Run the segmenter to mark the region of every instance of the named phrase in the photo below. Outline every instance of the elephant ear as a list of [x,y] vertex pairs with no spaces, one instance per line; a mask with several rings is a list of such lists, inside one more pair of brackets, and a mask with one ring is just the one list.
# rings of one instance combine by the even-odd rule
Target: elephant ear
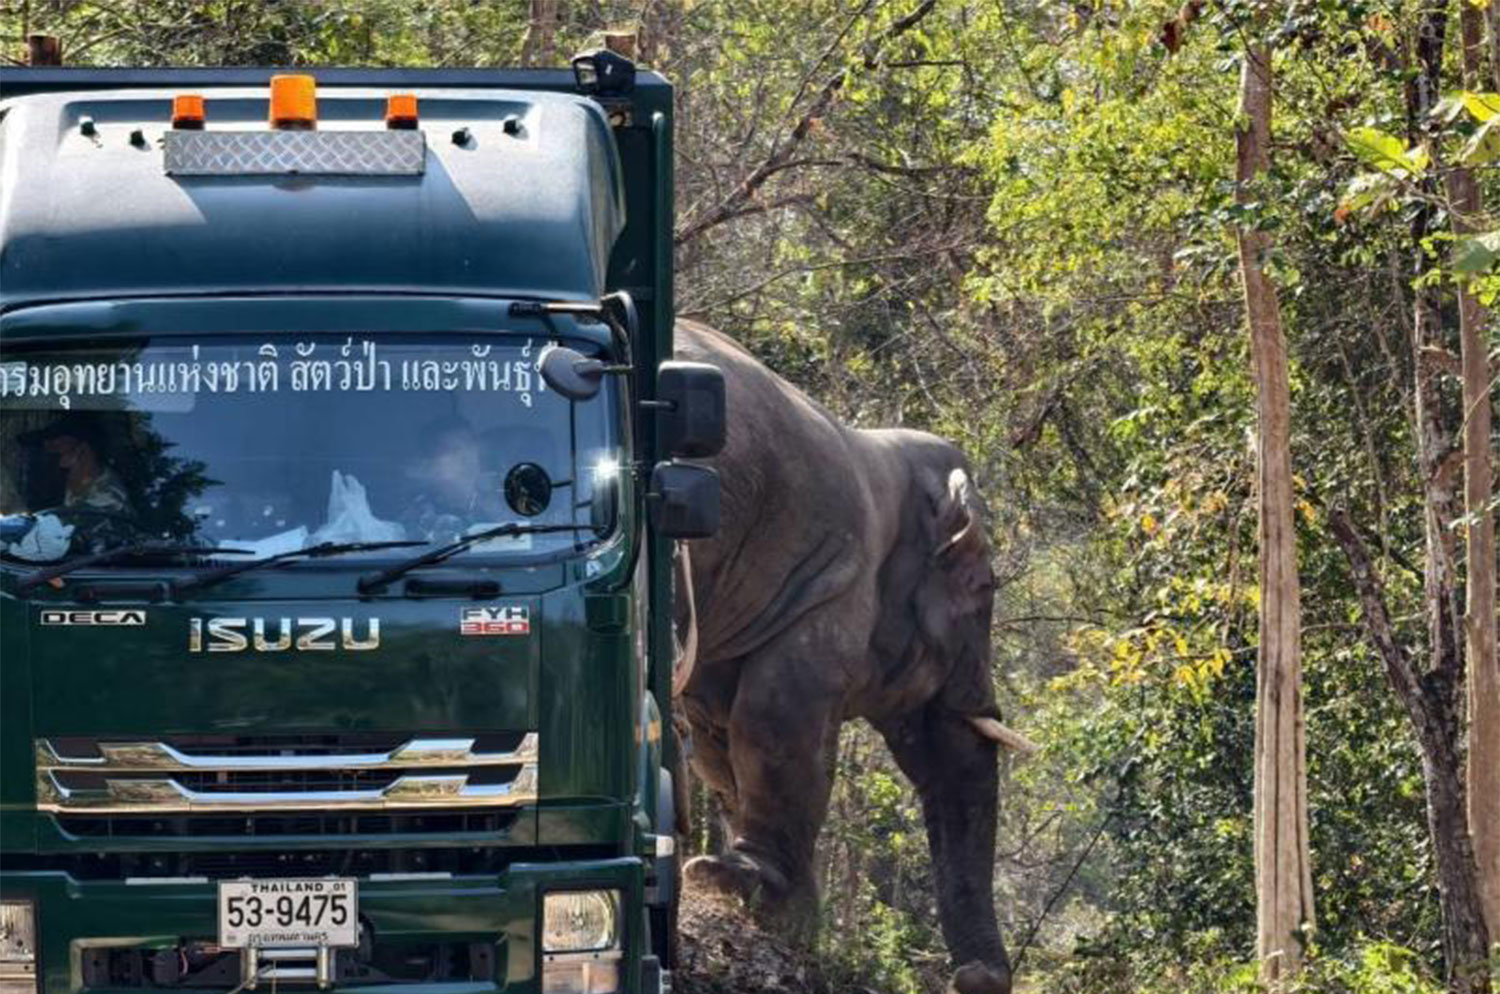
[[989,543],[986,534],[984,507],[967,474],[962,468],[955,468],[949,474],[944,492],[935,502],[935,547],[931,563],[951,580],[951,593],[963,603],[957,606],[965,613],[988,605],[992,594],[993,580]]
[[930,490],[930,553],[926,572],[915,594],[921,635],[928,649],[944,662],[947,672],[941,695],[946,706],[966,714],[986,713],[993,708],[994,698],[990,665],[990,635],[994,582],[984,507],[966,472],[961,468],[952,469],[943,484]]

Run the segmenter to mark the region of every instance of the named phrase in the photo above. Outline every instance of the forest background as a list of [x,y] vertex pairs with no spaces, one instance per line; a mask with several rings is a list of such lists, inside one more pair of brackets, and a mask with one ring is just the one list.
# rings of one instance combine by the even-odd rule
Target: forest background
[[[1489,303],[1499,289],[1500,234],[1455,242],[1403,117],[1421,30],[1437,4],[1391,0],[1181,3],[1131,0],[604,0],[598,2],[37,0],[0,6],[5,56],[23,62],[30,32],[59,35],[66,64],[555,66],[612,30],[635,35],[636,57],[677,84],[677,312],[722,327],[853,425],[927,428],[963,445],[989,498],[997,557],[996,678],[1007,721],[1044,747],[1039,756],[1006,762],[996,881],[1004,930],[1027,990],[1079,994],[1256,989],[1252,814],[1257,632],[1255,399],[1234,234],[1238,225],[1266,231],[1289,347],[1313,882],[1318,918],[1300,990],[1400,994],[1444,990],[1442,926],[1419,748],[1375,649],[1330,515],[1346,513],[1373,556],[1397,638],[1416,655],[1425,651],[1423,497],[1411,396],[1422,362],[1411,328],[1414,293],[1430,292],[1450,317],[1458,279]],[[830,990],[939,991],[946,969],[917,801],[868,727],[846,726],[821,864],[826,916],[819,982]],[[1277,88],[1270,170],[1250,202],[1235,199],[1236,96],[1248,36],[1270,45]],[[1493,193],[1500,129],[1482,100],[1440,122]],[[715,821],[700,795],[694,852],[714,845]],[[1432,221],[1413,246],[1414,217]]]

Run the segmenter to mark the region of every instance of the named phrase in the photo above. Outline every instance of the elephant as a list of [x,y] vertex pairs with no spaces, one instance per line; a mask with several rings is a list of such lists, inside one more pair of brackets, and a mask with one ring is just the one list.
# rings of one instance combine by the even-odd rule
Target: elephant
[[718,366],[724,374],[729,426],[724,448],[705,463],[718,470],[722,491],[721,527],[714,537],[688,542],[687,595],[676,602],[691,605],[696,638],[691,671],[678,673],[678,710],[689,731],[692,770],[718,797],[732,834],[726,852],[692,859],[683,872],[694,885],[741,897],[777,919],[817,905],[813,851],[828,810],[840,725],[862,717],[877,729],[920,796],[935,873],[941,930],[957,969],[951,989],[961,994],[1009,994],[1012,972],[996,921],[992,881],[998,798],[997,744],[1024,743],[1000,724],[990,665],[994,579],[984,509],[961,451],[936,436],[914,430],[854,430],[767,368],[733,340],[699,323],[683,320],[674,327],[677,356]]

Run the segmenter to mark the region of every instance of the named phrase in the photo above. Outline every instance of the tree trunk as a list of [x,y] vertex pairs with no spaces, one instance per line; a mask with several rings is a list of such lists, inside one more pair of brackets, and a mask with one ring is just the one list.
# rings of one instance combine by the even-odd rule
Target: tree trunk
[[1482,311],[1476,301],[1471,308],[1480,314],[1463,323],[1462,344],[1464,423],[1465,505],[1467,520],[1467,589],[1465,619],[1468,683],[1468,814],[1490,933],[1500,935],[1500,666],[1497,662],[1496,625],[1496,553],[1494,512],[1490,509],[1493,487],[1491,452],[1491,400]]
[[55,36],[43,34],[32,34],[27,37],[29,54],[28,61],[31,66],[62,66],[62,51],[60,39]]
[[1444,951],[1450,990],[1457,994],[1486,994],[1491,990],[1488,975],[1489,934],[1485,924],[1472,846],[1465,819],[1464,786],[1461,775],[1459,704],[1457,682],[1441,673],[1424,673],[1396,638],[1386,607],[1383,585],[1373,567],[1363,541],[1341,509],[1329,515],[1333,535],[1345,552],[1362,606],[1365,627],[1386,668],[1389,681],[1407,712],[1421,749],[1429,828],[1434,846],[1443,922]]
[[[1263,269],[1272,242],[1265,232],[1246,226],[1237,232],[1257,397],[1259,520],[1260,604],[1255,755],[1255,851],[1257,890],[1258,949],[1264,980],[1273,981],[1295,974],[1301,964],[1304,935],[1314,924],[1306,787],[1304,718],[1302,713],[1300,653],[1300,600],[1290,456],[1289,372],[1277,292]],[[1237,134],[1237,201],[1243,204],[1255,199],[1249,185],[1269,166],[1272,83],[1269,48],[1254,43],[1246,52],[1240,100],[1241,126]]]
[[528,25],[521,49],[520,64],[525,67],[539,66],[544,67],[551,65],[555,60],[556,32],[563,15],[563,0],[530,0]]
[[[1459,588],[1457,541],[1453,527],[1463,511],[1456,479],[1461,463],[1455,443],[1457,423],[1441,390],[1445,364],[1434,359],[1451,353],[1449,338],[1443,327],[1437,286],[1430,278],[1433,263],[1426,247],[1435,208],[1427,206],[1414,213],[1411,234],[1414,284],[1412,425],[1423,492],[1425,545],[1424,586],[1428,658],[1424,668],[1393,640],[1380,583],[1363,555],[1362,544],[1347,521],[1336,515],[1330,522],[1347,555],[1364,604],[1366,620],[1395,687],[1406,708],[1422,752],[1429,823],[1436,858],[1445,958],[1450,990],[1467,994],[1490,991],[1487,961],[1489,938],[1469,824],[1461,747],[1462,692],[1465,681],[1464,607]],[[1428,0],[1420,7],[1415,49],[1416,63],[1408,68],[1406,92],[1408,139],[1412,145],[1431,142],[1432,111],[1441,91],[1449,5],[1441,0]],[[1462,171],[1442,173],[1448,194],[1462,193]],[[1439,190],[1428,174],[1423,187],[1435,203]],[[1465,318],[1472,328],[1479,315],[1472,302]],[[1471,63],[1473,47],[1465,44],[1465,63]]]
[[1494,0],[1490,0],[1485,6],[1485,14],[1489,29],[1490,69],[1491,78],[1490,89],[1500,92],[1500,4]]
[[[1466,560],[1466,596],[1463,634],[1466,648],[1468,707],[1467,821],[1472,838],[1488,930],[1492,936],[1500,933],[1500,674],[1496,654],[1496,572],[1495,521],[1490,508],[1493,486],[1491,443],[1491,393],[1485,334],[1488,313],[1475,296],[1460,285],[1459,308],[1463,411],[1462,418]],[[1447,179],[1455,235],[1474,235],[1474,222],[1483,210],[1482,194],[1470,169],[1452,168]],[[1461,8],[1466,88],[1483,88],[1485,14],[1467,2]],[[1497,24],[1491,19],[1492,42]]]

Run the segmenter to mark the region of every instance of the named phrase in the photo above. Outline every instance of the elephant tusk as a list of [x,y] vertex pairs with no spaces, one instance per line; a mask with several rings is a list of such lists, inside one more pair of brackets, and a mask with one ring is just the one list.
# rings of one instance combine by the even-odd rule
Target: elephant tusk
[[678,575],[676,579],[688,613],[687,623],[673,668],[671,693],[674,700],[680,697],[692,676],[696,666],[698,650],[698,625],[689,549],[685,543],[678,542],[676,550]]
[[1025,736],[1007,727],[995,718],[980,716],[967,716],[967,719],[978,733],[1002,746],[1025,755],[1031,755],[1040,751],[1040,747]]

